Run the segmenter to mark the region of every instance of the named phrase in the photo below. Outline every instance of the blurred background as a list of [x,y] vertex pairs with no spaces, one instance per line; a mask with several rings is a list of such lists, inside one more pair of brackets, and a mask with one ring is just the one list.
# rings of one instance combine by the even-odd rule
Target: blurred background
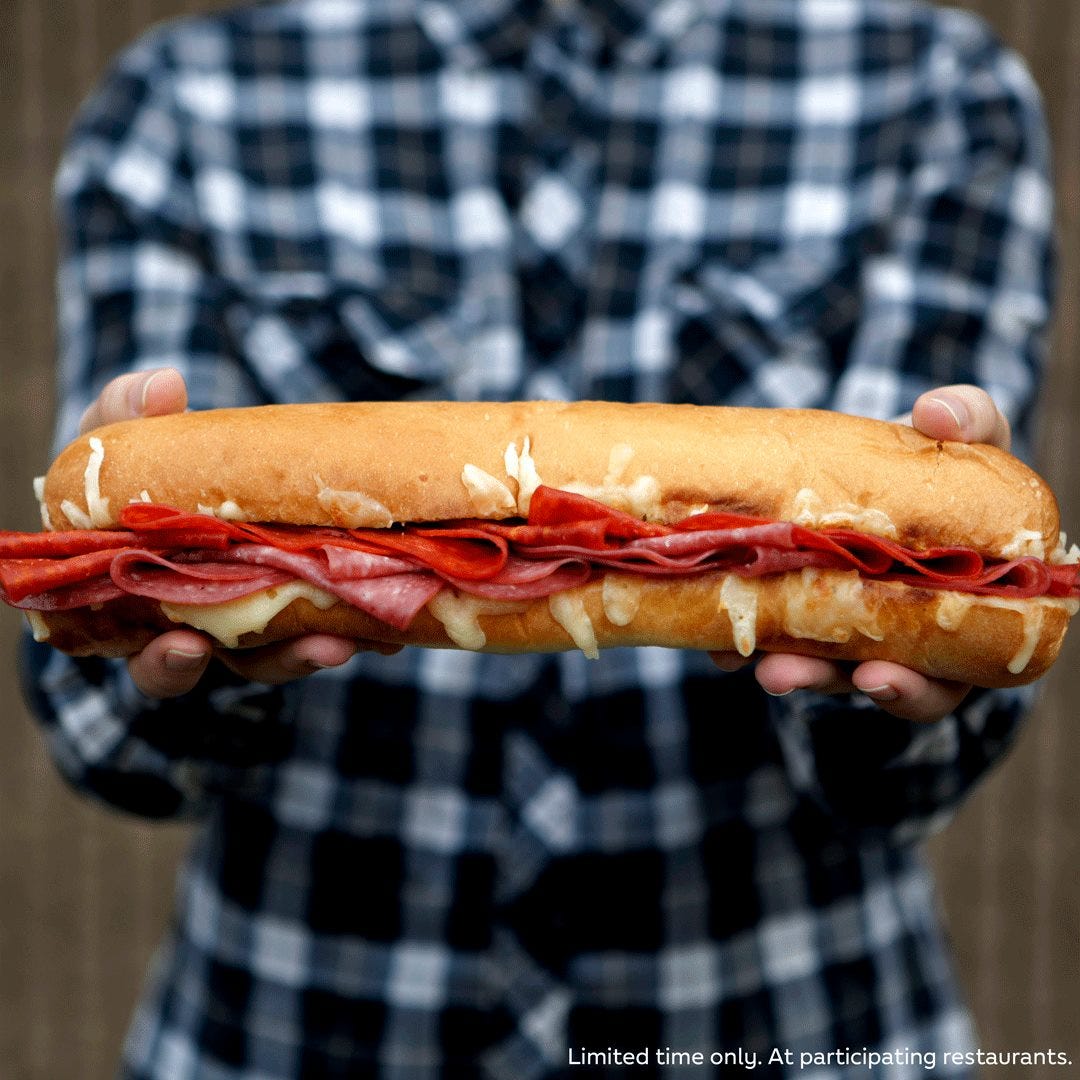
[[[142,824],[76,798],[57,777],[20,699],[14,657],[20,619],[0,610],[0,1076],[5,1080],[104,1080],[109,1076],[147,963],[170,912],[175,866],[188,836],[181,827]],[[962,977],[987,1050],[1058,1049],[1080,1064],[1080,725],[1075,706],[1080,688],[1080,635],[1075,631],[1063,657],[1046,681],[1041,704],[1017,749],[931,847]],[[62,141],[75,109],[113,53],[157,20],[228,6],[220,0],[0,0],[0,503],[2,528],[37,528],[38,520],[29,480],[47,464],[52,405],[54,239],[49,189]],[[1080,129],[1080,4],[1073,0],[980,0],[962,5],[982,15],[1027,59],[1044,94],[1055,145],[1062,275],[1051,371],[1044,393],[1038,465],[1061,496],[1064,521],[1080,534]],[[1069,1069],[993,1068],[994,1080],[1057,1078]]]

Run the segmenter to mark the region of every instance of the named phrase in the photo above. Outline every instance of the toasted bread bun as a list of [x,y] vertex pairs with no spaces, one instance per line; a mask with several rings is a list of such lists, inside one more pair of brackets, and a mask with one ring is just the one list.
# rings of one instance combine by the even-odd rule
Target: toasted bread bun
[[[851,527],[921,549],[957,544],[995,558],[1046,557],[1059,546],[1059,517],[1054,495],[1040,478],[1015,458],[991,446],[936,442],[904,426],[826,412],[597,403],[409,403],[275,406],[181,414],[110,425],[77,439],[54,463],[43,486],[43,516],[52,528],[115,526],[125,503],[139,499],[251,521],[380,528],[396,523],[522,516],[538,483],[574,491],[649,520],[672,522],[710,508],[809,525]],[[446,589],[401,632],[325,594],[319,605],[301,596],[283,608],[257,597],[187,612],[135,596],[109,602],[97,609],[30,615],[37,637],[73,654],[130,655],[163,630],[186,623],[214,634],[222,648],[259,646],[303,633],[326,632],[370,642],[519,652],[650,644],[727,651],[787,651],[844,660],[891,659],[938,678],[995,687],[1029,682],[1043,673],[1056,656],[1076,599],[1007,600],[859,578],[855,572],[805,570],[749,580],[725,572],[654,580],[615,571],[554,597],[514,604],[472,600]]]
[[[498,653],[539,652],[660,644],[671,647],[728,651],[781,651],[841,660],[893,659],[932,677],[988,687],[1012,686],[1030,682],[1042,675],[1056,657],[1077,601],[1045,598],[1009,601],[858,578],[850,572],[808,570],[749,581],[724,572],[664,581],[611,573],[551,600],[503,604],[447,595],[452,602],[436,614],[424,609],[406,632],[397,630],[340,601],[325,610],[304,599],[295,600],[258,631],[245,633],[233,644],[241,648],[258,647],[307,633],[329,633],[364,642],[446,648],[463,647]],[[157,601],[130,596],[91,610],[31,614],[38,638],[72,655],[128,656],[144,648],[158,633],[178,627]],[[217,606],[236,613],[244,601]]]
[[254,521],[378,528],[397,522],[431,522],[464,517],[508,518],[521,513],[531,478],[553,487],[574,490],[651,520],[671,522],[703,506],[807,524],[850,525],[918,548],[961,544],[993,556],[1051,552],[1059,540],[1059,513],[1053,494],[1040,478],[1017,459],[991,446],[936,442],[906,426],[822,411],[581,402],[464,403],[381,402],[271,406],[184,413],[107,425],[73,442],[55,461],[44,484],[44,505],[52,528],[114,526],[125,503],[140,499]]

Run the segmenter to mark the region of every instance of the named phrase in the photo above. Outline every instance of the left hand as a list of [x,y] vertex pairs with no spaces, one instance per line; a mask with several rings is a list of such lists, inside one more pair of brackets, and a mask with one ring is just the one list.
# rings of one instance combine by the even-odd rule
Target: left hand
[[[274,644],[246,650],[219,650],[208,636],[187,628],[165,631],[128,660],[128,670],[136,687],[145,695],[159,699],[173,698],[189,692],[199,683],[214,655],[233,672],[250,680],[278,685],[307,676],[321,669],[342,665],[358,651],[376,651],[386,655],[398,651],[401,647],[370,641],[357,641],[324,634],[309,634]],[[163,368],[150,371],[130,372],[112,379],[81,417],[81,434],[106,424],[149,416],[179,413],[187,407],[188,397],[184,379],[176,369]]]
[[[772,695],[783,695],[803,688],[832,695],[861,691],[888,713],[907,720],[931,722],[941,719],[955,709],[971,689],[968,685],[931,679],[895,663],[879,660],[866,661],[852,668],[818,658],[776,653],[764,655],[757,662],[755,677],[762,688]],[[930,437],[938,440],[991,444],[1008,451],[1010,444],[1010,424],[985,391],[971,385],[955,385],[928,392],[917,398],[911,414],[900,419]],[[734,671],[754,659],[727,652],[711,654],[722,670]]]

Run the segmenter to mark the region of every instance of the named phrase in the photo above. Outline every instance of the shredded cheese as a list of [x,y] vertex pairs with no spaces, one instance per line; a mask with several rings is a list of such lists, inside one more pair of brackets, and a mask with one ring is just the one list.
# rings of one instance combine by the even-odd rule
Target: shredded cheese
[[466,463],[463,468],[461,478],[477,516],[488,518],[503,516],[516,511],[517,501],[514,495],[506,485],[486,471],[474,465]]
[[487,642],[486,635],[479,622],[479,616],[486,614],[498,615],[524,612],[529,606],[524,602],[494,600],[458,594],[448,588],[444,588],[427,605],[427,609],[443,626],[449,638],[459,647],[475,651],[483,649]]
[[93,529],[94,525],[89,515],[79,507],[71,500],[66,499],[61,502],[60,506],[61,512],[65,515],[72,526],[77,529]]
[[601,588],[601,597],[604,614],[608,621],[617,626],[627,626],[632,622],[640,607],[643,585],[641,581],[631,575],[622,575],[609,572],[604,576]]
[[319,504],[338,524],[350,528],[387,528],[394,524],[394,518],[390,510],[380,502],[363,492],[355,490],[334,489],[325,484],[317,474],[314,478],[318,490],[316,497]]
[[1023,635],[1021,644],[1016,653],[1007,664],[1007,670],[1013,674],[1019,674],[1024,671],[1031,659],[1038,644],[1044,615],[1044,608],[1038,605],[1023,616]]
[[43,529],[49,531],[53,528],[50,515],[44,494],[45,476],[41,476],[33,478],[33,488],[35,496],[38,502]]
[[1075,543],[1067,547],[1068,543],[1067,534],[1063,531],[1059,533],[1058,545],[1048,556],[1047,561],[1053,565],[1074,565],[1080,562],[1080,547]]
[[[74,528],[81,529],[90,529],[107,527],[111,523],[108,498],[102,499],[100,495],[100,472],[105,453],[101,439],[92,435],[89,439],[90,452],[84,472],[84,491],[87,507],[85,511],[69,498],[61,502],[60,509]],[[47,511],[43,511],[43,522],[47,517]],[[40,488],[44,495],[44,480]],[[35,481],[35,492],[38,487]]]
[[954,592],[943,592],[939,598],[935,610],[935,621],[940,628],[948,632],[957,630],[975,601],[972,596]]
[[217,508],[201,503],[197,503],[197,513],[227,521],[252,521],[252,515],[248,514],[234,500],[224,500]]
[[790,518],[793,523],[810,528],[849,527],[871,534],[896,539],[898,535],[897,528],[886,513],[877,509],[861,507],[853,503],[845,503],[827,508],[818,494],[809,488],[801,488],[794,496]]
[[660,485],[656,478],[645,474],[640,475],[627,484],[624,479],[634,452],[632,447],[624,443],[613,445],[609,453],[607,473],[599,485],[590,485],[579,481],[565,484],[565,490],[590,498],[643,519],[651,521],[664,519]]
[[726,610],[731,623],[734,644],[737,651],[744,657],[748,657],[754,652],[756,645],[756,626],[758,610],[759,582],[755,579],[744,579],[735,574],[727,574],[722,581],[719,596],[719,609]]
[[104,446],[100,438],[92,436],[88,439],[91,450],[84,474],[84,484],[88,515],[93,528],[105,528],[111,524],[108,498],[102,498],[100,494],[100,472],[105,456]]
[[653,476],[641,475],[629,484],[613,483],[606,482],[600,485],[589,485],[578,482],[572,482],[565,485],[565,490],[593,499],[647,521],[663,520],[663,507],[659,482]]
[[1041,532],[1034,530],[1022,529],[1017,531],[1013,538],[1000,550],[1001,557],[1005,560],[1026,557],[1032,557],[1042,560],[1046,555],[1046,546]]
[[515,442],[510,443],[504,453],[504,462],[508,478],[517,482],[517,511],[523,518],[528,516],[532,496],[542,482],[531,454],[530,437],[525,435],[520,453]]
[[35,610],[25,610],[24,614],[33,636],[34,640],[39,643],[46,642],[50,636],[50,631],[41,613]]
[[217,516],[223,520],[230,521],[247,521],[252,519],[234,500],[225,500],[219,506],[217,512]]
[[[252,521],[252,515],[241,510],[238,503],[233,502],[231,498],[226,500],[216,507],[211,507],[204,502],[195,502],[195,512],[211,517],[219,517],[222,522],[247,522]],[[147,496],[142,500],[149,503],[150,499],[146,491],[142,491],[140,497]]]
[[574,643],[588,659],[599,659],[598,643],[593,624],[585,608],[582,596],[576,590],[550,595],[548,602],[549,610],[555,621],[567,631]]

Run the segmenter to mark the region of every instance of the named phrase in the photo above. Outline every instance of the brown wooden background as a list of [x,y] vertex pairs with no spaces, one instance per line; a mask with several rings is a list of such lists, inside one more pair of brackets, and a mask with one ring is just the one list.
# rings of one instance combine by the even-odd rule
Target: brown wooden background
[[[151,826],[116,816],[75,797],[58,780],[19,698],[13,656],[18,619],[0,612],[0,1076],[6,1080],[103,1080],[108,1077],[149,955],[168,915],[174,867],[186,835],[178,826]],[[1080,1062],[1080,722],[1075,715],[1080,683],[1080,637],[1074,637],[1046,686],[1044,701],[1017,750],[932,848],[963,975],[987,1049],[1060,1048]],[[37,527],[28,480],[47,460],[53,350],[53,244],[49,189],[57,154],[74,109],[111,54],[155,20],[225,5],[208,0],[0,0],[0,502],[3,527]],[[1080,379],[1080,3],[1075,0],[980,0],[968,6],[988,17],[1031,64],[1044,91],[1056,146],[1064,276],[1053,367],[1044,405],[1042,468],[1062,496],[1065,520],[1080,532]],[[994,1069],[994,1078],[1065,1076],[1070,1069]]]

